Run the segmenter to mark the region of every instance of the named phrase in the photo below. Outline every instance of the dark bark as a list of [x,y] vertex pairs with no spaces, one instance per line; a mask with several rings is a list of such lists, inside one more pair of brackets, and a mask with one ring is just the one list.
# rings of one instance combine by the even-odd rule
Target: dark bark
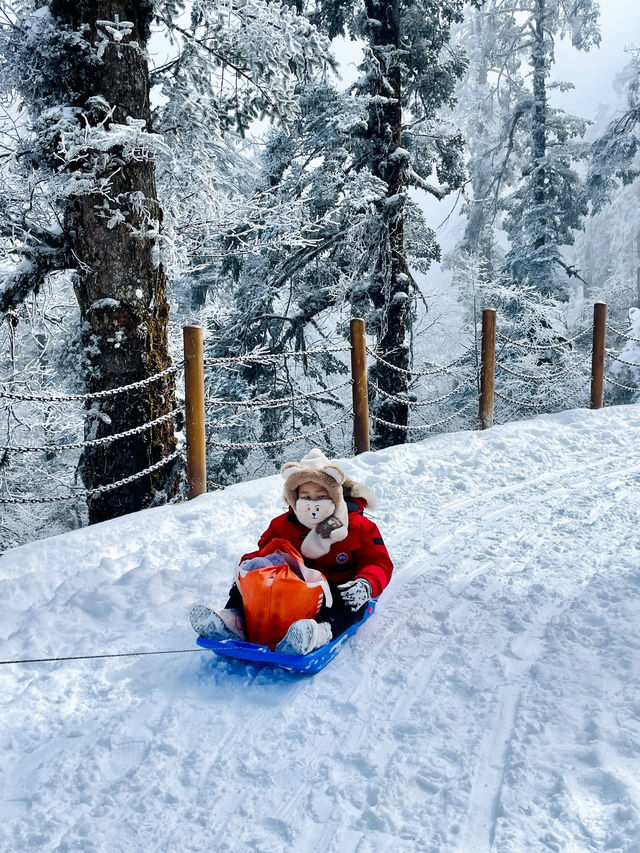
[[[159,372],[170,364],[167,329],[168,313],[165,272],[154,256],[154,238],[149,229],[162,221],[157,198],[153,155],[143,151],[131,158],[121,146],[114,145],[103,160],[89,152],[91,167],[109,181],[109,192],[74,195],[68,202],[65,217],[69,243],[77,262],[76,292],[85,326],[91,369],[88,385],[91,392],[127,385]],[[82,32],[92,46],[105,38],[96,21],[131,21],[134,29],[119,42],[108,41],[99,61],[77,61],[68,83],[75,105],[83,109],[90,125],[106,120],[103,110],[87,107],[88,98],[101,95],[114,110],[105,123],[127,124],[127,117],[144,120],[150,129],[148,68],[144,49],[149,32],[151,3],[120,0],[52,0],[50,8],[61,24]],[[81,462],[82,478],[89,489],[109,484],[144,469],[171,453],[175,448],[174,425],[170,419],[152,430],[84,452]],[[93,404],[88,414],[86,432],[90,438],[117,433],[148,422],[175,408],[175,385],[172,377],[152,383],[145,388]],[[96,522],[140,509],[175,493],[177,482],[174,466],[168,465],[158,471],[89,501],[89,521]],[[114,226],[112,217],[119,212],[124,219]]]
[[[533,69],[533,90],[534,102],[532,142],[533,179],[534,183],[533,194],[534,203],[537,210],[542,211],[546,201],[546,175],[543,162],[546,156],[547,140],[547,108],[546,87],[547,61],[545,41],[545,26],[546,0],[536,0],[534,20],[534,41],[532,61]],[[534,249],[539,249],[545,244],[544,225],[540,223],[540,235],[534,243]]]
[[408,424],[408,405],[401,400],[408,392],[408,375],[400,371],[409,369],[410,302],[409,289],[412,283],[404,251],[405,189],[405,159],[397,154],[402,142],[402,71],[398,52],[401,42],[399,1],[364,0],[369,21],[369,43],[378,72],[370,75],[374,94],[390,100],[370,107],[368,132],[373,152],[371,166],[373,173],[387,183],[387,199],[382,212],[384,245],[381,249],[371,296],[379,318],[377,326],[378,350],[386,361],[401,370],[396,370],[378,362],[374,371],[374,379],[382,390],[401,399],[396,400],[382,396],[375,401],[374,414],[393,425],[375,422],[374,445],[379,448],[407,441],[407,432],[401,428]]

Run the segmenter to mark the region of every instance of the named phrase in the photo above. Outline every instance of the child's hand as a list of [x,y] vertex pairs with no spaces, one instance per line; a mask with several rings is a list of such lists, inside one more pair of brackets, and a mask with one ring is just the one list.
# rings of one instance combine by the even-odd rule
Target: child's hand
[[343,526],[339,519],[334,516],[332,516],[319,523],[315,529],[317,534],[323,539],[329,539],[333,531]]
[[369,601],[372,596],[372,588],[370,582],[362,578],[357,578],[356,580],[347,582],[338,586],[342,598],[344,602],[352,611],[356,611]]

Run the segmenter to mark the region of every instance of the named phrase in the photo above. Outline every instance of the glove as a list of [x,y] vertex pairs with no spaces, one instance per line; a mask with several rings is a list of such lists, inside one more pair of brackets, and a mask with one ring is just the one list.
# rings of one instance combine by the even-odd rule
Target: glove
[[356,611],[366,604],[372,598],[372,587],[369,581],[362,578],[357,578],[356,580],[337,585],[343,601],[352,611]]

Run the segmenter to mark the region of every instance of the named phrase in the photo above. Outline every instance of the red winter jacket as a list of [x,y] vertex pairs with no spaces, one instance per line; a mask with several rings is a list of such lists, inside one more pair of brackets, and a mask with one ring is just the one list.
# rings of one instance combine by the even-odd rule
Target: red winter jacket
[[[393,570],[393,565],[378,528],[374,523],[362,514],[367,502],[358,498],[350,498],[347,502],[349,525],[347,537],[340,542],[334,543],[327,554],[319,558],[313,559],[305,558],[305,564],[322,572],[331,583],[342,583],[360,577],[370,581],[373,597],[377,597],[388,584]],[[289,541],[299,550],[303,540],[310,530],[299,522],[294,512],[291,510],[273,519],[259,541],[257,550],[243,556],[241,560],[247,560],[257,555],[258,551],[275,538],[283,538]]]

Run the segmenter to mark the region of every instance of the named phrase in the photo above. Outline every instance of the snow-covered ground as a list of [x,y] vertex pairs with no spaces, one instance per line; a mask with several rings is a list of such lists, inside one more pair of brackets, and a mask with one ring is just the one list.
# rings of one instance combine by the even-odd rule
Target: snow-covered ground
[[[217,851],[375,853],[403,851],[640,851],[640,405],[597,411],[574,411],[476,432],[445,435],[345,461],[349,474],[373,487],[381,498],[376,517],[398,568],[374,615],[327,669],[311,678],[215,659],[209,652],[59,663],[0,666],[0,851]],[[190,648],[194,639],[185,612],[197,597],[223,602],[235,562],[280,509],[280,479],[272,477],[226,489],[183,505],[159,508],[15,549],[0,558],[0,659]]]

